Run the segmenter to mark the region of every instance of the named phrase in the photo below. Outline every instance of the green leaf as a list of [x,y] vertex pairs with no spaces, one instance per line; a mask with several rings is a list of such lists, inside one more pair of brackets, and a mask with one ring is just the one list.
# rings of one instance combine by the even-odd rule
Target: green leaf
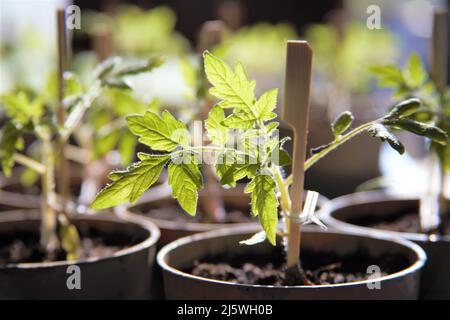
[[144,115],[131,115],[126,118],[129,129],[134,135],[139,136],[139,140],[140,142],[149,146],[154,150],[167,151],[171,151],[180,145],[183,146],[187,146],[191,140],[190,135],[184,123],[174,118],[168,111],[164,111],[161,117],[151,111],[147,111]]
[[30,187],[36,184],[40,177],[40,174],[36,171],[30,168],[23,168],[23,169],[20,175],[20,182],[23,186],[28,187]]
[[398,67],[394,65],[385,65],[381,66],[374,66],[369,69],[378,79],[378,85],[381,87],[392,88],[396,88],[401,86],[404,82],[402,71]]
[[421,101],[418,99],[413,98],[401,102],[393,107],[392,109],[386,117],[389,118],[400,118],[407,117],[417,112],[421,106]]
[[147,60],[136,61],[136,62],[126,64],[126,65],[120,67],[119,70],[115,71],[114,74],[118,76],[127,76],[150,71],[160,66],[164,63],[163,59],[159,57],[154,57]]
[[134,151],[135,153],[136,140],[135,136],[127,129],[125,128],[126,131],[122,133],[119,142],[118,150],[121,156],[121,163],[123,164],[127,164],[133,161]]
[[429,138],[435,142],[442,145],[446,145],[448,141],[448,137],[446,133],[441,129],[435,126],[405,118],[401,118],[403,119],[385,121],[385,124],[389,125],[395,128],[411,132],[418,135],[424,136]]
[[354,117],[352,113],[348,111],[345,111],[338,116],[332,124],[331,126],[333,133],[334,137],[337,138],[349,128],[352,123],[354,119]]
[[114,78],[110,78],[103,81],[103,85],[107,86],[105,87],[120,89],[124,90],[124,89],[128,90],[131,89],[130,85],[124,79]]
[[122,59],[118,57],[111,57],[98,64],[95,68],[93,72],[94,77],[98,79],[104,78],[105,76],[109,75],[114,68],[118,64],[122,61]]
[[66,256],[67,260],[71,261],[76,260],[79,256],[80,251],[81,243],[80,237],[77,229],[74,225],[68,222],[63,220],[63,223],[60,224],[60,228],[59,233],[61,241],[61,246],[64,250],[66,252]]
[[414,53],[409,56],[406,66],[406,68],[403,72],[405,80],[409,87],[417,88],[423,84],[427,78],[427,73],[424,67],[419,55],[416,53]]
[[213,55],[207,51],[204,52],[204,62],[205,70],[208,80],[214,87],[210,89],[210,93],[214,96],[222,100],[220,106],[224,108],[237,108],[247,113],[253,113],[254,94],[255,82],[248,80],[245,70],[241,64],[237,64],[234,71],[220,59]]
[[26,93],[20,92],[16,94],[10,94],[2,96],[1,102],[6,111],[6,115],[12,119],[13,124],[18,127],[22,127],[29,123],[31,120],[40,118],[43,112],[43,100],[37,97],[34,101],[30,101],[30,100]]
[[392,148],[396,150],[399,154],[403,154],[405,150],[405,149],[402,143],[384,126],[380,124],[375,124],[368,129],[369,134],[374,137],[380,138],[383,142],[386,141],[389,143]]
[[171,162],[168,169],[168,182],[172,189],[172,194],[175,199],[177,199],[181,207],[188,213],[193,216],[195,215],[197,209],[198,189],[203,188],[202,176],[197,163],[192,155],[181,161]]
[[170,155],[142,155],[141,153],[140,158],[142,160],[130,166],[124,171],[119,171],[113,172],[109,177],[114,181],[99,192],[91,206],[94,209],[104,209],[129,201],[132,203],[136,201],[148,188],[156,182],[164,167],[170,158]]
[[252,128],[257,120],[253,114],[244,112],[236,112],[238,113],[233,113],[225,119],[222,123],[225,126],[229,128],[238,129],[244,129],[244,130]]
[[252,178],[255,176],[256,172],[259,168],[260,164],[246,164],[232,163],[220,176],[221,178],[220,183],[223,185],[228,185],[231,187],[236,187],[236,182],[244,178]]
[[184,81],[185,79],[186,84],[192,88],[195,88],[197,84],[198,72],[196,68],[193,63],[186,58],[181,58],[183,59],[180,59],[181,70],[183,75]]
[[261,224],[266,234],[269,241],[272,245],[276,245],[276,233],[278,221],[278,202],[276,194],[276,184],[272,177],[266,174],[258,174],[248,185],[245,190],[246,193],[251,193],[252,212],[254,216],[258,216]]
[[208,118],[205,122],[205,125],[209,136],[213,143],[217,145],[226,145],[228,138],[228,128],[222,124],[225,118],[224,111],[219,106],[215,106],[210,112]]
[[290,165],[291,163],[291,159],[289,153],[285,150],[283,149],[283,145],[288,141],[290,140],[290,137],[285,137],[282,139],[280,141],[278,137],[274,137],[269,141],[268,145],[268,149],[267,156],[270,161],[275,164],[279,166],[283,166]]
[[274,119],[277,116],[273,111],[276,107],[277,98],[278,94],[278,88],[277,90],[276,88],[266,92],[262,95],[261,96],[256,103],[255,106],[256,115],[258,120],[265,120],[265,121]]
[[118,129],[114,130],[112,130],[104,134],[100,133],[95,139],[95,148],[94,152],[97,159],[103,156],[111,150],[113,150],[117,143],[120,137],[121,131]]
[[438,144],[434,143],[433,146],[436,150],[443,168],[444,168],[446,172],[450,172],[450,144],[445,145],[445,146]]
[[21,136],[21,132],[11,123],[7,123],[0,132],[1,133],[0,144],[0,149],[2,152],[1,163],[5,176],[10,176],[13,165],[14,167],[14,162],[13,157],[17,149],[18,150],[23,149],[23,141]]
[[115,88],[104,88],[104,94],[111,100],[111,104],[116,114],[120,116],[124,116],[133,113],[144,113],[147,108],[144,103],[140,101],[132,96],[131,92],[126,91]]
[[80,81],[74,73],[67,71],[65,72],[64,73],[64,93],[65,97],[69,97],[79,95],[83,93],[83,87]]

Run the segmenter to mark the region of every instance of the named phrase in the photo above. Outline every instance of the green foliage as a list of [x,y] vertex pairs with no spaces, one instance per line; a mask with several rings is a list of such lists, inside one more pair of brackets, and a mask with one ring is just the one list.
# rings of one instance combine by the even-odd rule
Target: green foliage
[[164,111],[161,117],[151,111],[147,111],[144,115],[131,115],[126,118],[129,129],[135,135],[140,137],[138,141],[149,146],[154,150],[165,151],[171,151],[178,146],[187,146],[190,141],[190,136],[184,123],[174,118],[168,111]]
[[[165,153],[152,156],[164,159],[159,162],[149,162],[147,167],[143,168],[144,157],[140,155],[141,161],[133,165],[123,172],[113,173],[110,177],[112,181],[97,197],[93,204],[93,208],[104,208],[128,201],[134,202],[156,179],[164,165],[168,165],[169,184],[172,188],[172,194],[186,212],[195,216],[197,204],[198,192],[203,186],[199,160],[203,153],[211,153],[215,160],[215,170],[221,184],[234,187],[237,181],[247,177],[250,181],[244,192],[251,194],[252,215],[258,217],[266,236],[259,234],[242,243],[247,244],[257,243],[266,237],[273,245],[276,240],[278,217],[278,192],[280,193],[282,210],[286,214],[290,214],[290,202],[287,190],[290,182],[283,180],[281,167],[290,163],[289,156],[282,146],[289,138],[279,138],[276,131],[279,124],[274,120],[277,94],[277,89],[266,91],[259,98],[255,96],[255,82],[249,80],[242,64],[238,63],[233,70],[222,60],[206,51],[203,58],[207,78],[212,85],[210,93],[219,100],[210,112],[205,124],[212,145],[204,146],[191,146],[191,137],[185,125],[166,111],[160,116],[148,110],[142,115],[132,115],[127,117],[127,122],[131,132],[139,137],[139,141],[153,149]],[[323,147],[306,162],[305,170],[328,153],[361,132],[368,131],[374,136],[386,141],[400,153],[404,151],[403,145],[397,140],[389,130],[393,127],[429,136],[438,141],[444,142],[444,134],[432,126],[419,122],[412,124],[405,122],[407,116],[411,115],[419,109],[420,103],[416,98],[396,105],[384,117],[350,130],[354,115],[348,112],[344,113],[331,125],[335,138],[331,143]],[[149,172],[151,179],[145,176],[145,172]],[[227,109],[227,117],[223,109]]]
[[[108,125],[107,119],[100,119],[98,110],[93,110],[92,114],[96,115],[92,123],[84,122],[86,115],[101,95],[104,89],[111,87],[111,82],[126,82],[126,77],[151,70],[161,64],[161,60],[157,58],[140,61],[127,62],[119,58],[115,58],[106,61],[96,68],[90,85],[84,86],[75,74],[67,71],[64,75],[64,91],[65,95],[61,105],[57,102],[56,77],[50,77],[48,83],[49,91],[41,95],[30,92],[20,91],[3,95],[0,102],[6,116],[5,123],[1,129],[0,148],[0,159],[4,174],[9,175],[15,161],[36,172],[31,175],[29,169],[21,179],[28,183],[37,181],[36,173],[41,174],[42,189],[43,214],[51,217],[57,214],[49,202],[50,196],[54,191],[54,163],[60,156],[56,151],[60,142],[67,142],[74,132],[80,129],[98,133],[95,137],[94,142],[95,150],[87,150],[99,156],[112,149],[119,140],[124,150],[134,145],[134,139],[130,142],[130,133],[124,135],[125,123],[121,126]],[[45,243],[48,239],[55,239],[58,232],[60,243],[55,244],[66,251],[68,259],[76,259],[80,243],[78,233],[75,227],[69,223],[61,222],[59,230],[55,227],[46,225],[45,230],[41,236]],[[128,197],[139,197],[152,182],[150,173],[144,168],[152,163],[151,168],[159,168],[154,162],[147,159],[140,162],[144,169],[134,171],[136,175],[144,171],[145,181],[141,187],[133,186],[129,191]],[[38,153],[40,161],[19,152],[24,149],[23,137],[26,133],[38,141],[41,149]],[[139,111],[144,110],[148,107],[140,105],[125,94],[116,93],[116,100],[118,96],[129,105],[122,106],[122,112],[128,112],[132,107]],[[67,115],[64,124],[56,123],[56,105],[63,108]],[[102,130],[92,130],[98,124],[103,124]],[[114,194],[113,187],[107,191]],[[157,179],[161,171],[154,174]],[[123,178],[125,184],[130,178]],[[127,192],[126,187],[121,192]],[[166,164],[162,163],[161,170]]]
[[114,46],[120,54],[127,55],[147,56],[153,54],[180,54],[189,50],[189,42],[179,33],[175,29],[176,17],[174,12],[169,8],[165,6],[159,6],[149,10],[143,10],[135,6],[124,5],[117,9],[117,15],[111,17],[100,13],[96,14],[85,15],[86,25],[86,29],[90,33],[94,34],[98,31],[108,30],[113,36]]
[[165,155],[161,156],[155,155],[140,154],[139,156],[141,161],[133,164],[123,171],[113,171],[109,177],[113,182],[102,190],[97,196],[95,200],[92,204],[92,208],[97,209],[103,209],[123,203],[127,201],[134,202],[151,186],[156,182],[162,170],[170,158],[169,156]]
[[16,94],[8,94],[1,97],[1,102],[5,110],[6,115],[11,119],[14,125],[18,128],[23,128],[32,121],[38,120],[42,116],[43,112],[43,103],[42,99],[38,98],[30,102],[30,97],[24,92],[20,92]]
[[3,171],[6,176],[10,176],[12,167],[14,166],[14,161],[13,157],[16,150],[22,150],[24,146],[23,140],[20,131],[16,129],[16,127],[12,124],[7,124],[2,128],[1,133],[0,144],[0,148],[3,152],[1,159],[1,163]]
[[[409,57],[404,68],[402,69],[392,65],[384,66],[375,66],[371,68],[372,71],[377,78],[380,86],[387,87],[394,90],[394,98],[398,99],[417,98],[415,102],[411,99],[399,104],[393,108],[384,121],[384,123],[396,129],[406,130],[427,137],[432,141],[430,151],[436,151],[442,164],[446,171],[450,172],[450,152],[448,143],[448,138],[450,131],[450,100],[447,95],[448,89],[441,92],[438,91],[434,83],[425,68],[418,54],[412,53]],[[421,105],[417,99],[420,99]]]
[[65,219],[60,219],[60,225],[59,236],[61,240],[61,245],[62,249],[66,252],[66,260],[72,261],[76,260],[79,256],[80,252],[81,242],[80,237],[77,230],[75,226],[69,222]]
[[354,117],[351,112],[345,111],[347,112],[344,112],[336,118],[336,119],[331,125],[333,133],[335,138],[337,138],[350,127],[354,119]]
[[[148,110],[142,115],[131,115],[126,118],[129,129],[135,135],[139,137],[139,141],[154,150],[166,153],[157,157],[164,157],[164,162],[150,163],[144,168],[141,161],[133,165],[123,172],[112,173],[111,184],[101,191],[92,205],[95,208],[104,208],[128,201],[133,201],[155,181],[156,174],[160,173],[164,165],[168,165],[169,184],[172,188],[172,195],[189,215],[195,215],[197,208],[198,190],[203,187],[202,177],[200,169],[199,156],[204,152],[209,152],[214,156],[216,172],[222,185],[236,186],[236,182],[244,178],[252,179],[246,191],[252,194],[252,211],[254,216],[258,216],[270,242],[274,244],[278,217],[278,205],[275,182],[269,170],[274,166],[289,164],[290,158],[282,148],[285,139],[280,141],[275,134],[278,123],[269,121],[275,118],[274,110],[276,106],[277,89],[262,94],[259,98],[255,97],[255,82],[248,79],[242,64],[237,64],[234,71],[220,59],[208,52],[204,53],[205,74],[212,85],[210,93],[220,99],[219,103],[211,110],[205,125],[212,144],[205,147],[191,146],[191,137],[185,125],[165,110],[160,116]],[[145,178],[144,171],[151,172],[152,179]],[[226,117],[223,109],[231,109],[231,113]],[[134,185],[140,186],[137,193],[132,190]],[[276,159],[277,163],[271,162],[272,158]]]
[[191,155],[186,158],[178,159],[175,161],[171,162],[168,168],[169,184],[172,188],[172,193],[174,198],[177,199],[183,209],[191,215],[194,216],[196,212],[197,208],[198,189],[203,188],[202,176],[197,162],[194,156]]
[[278,221],[277,208],[278,210],[278,200],[276,194],[276,185],[274,179],[270,175],[264,174],[258,174],[249,184],[245,190],[246,193],[251,193],[252,203],[252,214],[259,217],[260,222],[271,244],[275,245],[276,237],[276,232]]
[[328,24],[315,24],[311,26],[306,30],[305,37],[314,49],[313,70],[324,80],[333,82],[337,86],[346,88],[354,92],[362,92],[367,91],[370,87],[370,77],[367,71],[368,66],[376,64],[386,64],[394,62],[398,54],[398,42],[392,33],[386,30],[368,30],[365,24],[357,22],[350,22],[343,29],[342,35],[340,34],[336,27]]
[[209,136],[213,143],[219,145],[223,145],[227,144],[228,138],[228,128],[223,124],[222,124],[225,119],[225,114],[223,110],[218,106],[214,106],[210,112],[208,118],[205,122],[205,126],[207,130]]
[[260,74],[281,74],[285,61],[285,46],[286,40],[299,38],[291,25],[283,23],[273,25],[265,23],[259,23],[255,25],[241,28],[235,33],[229,32],[225,34],[222,44],[216,47],[213,53],[232,65],[241,62],[251,75]]
[[384,126],[380,124],[375,124],[369,128],[368,131],[371,136],[382,139],[380,140],[383,141],[387,141],[392,148],[396,150],[399,154],[403,154],[405,150],[405,149],[402,143]]

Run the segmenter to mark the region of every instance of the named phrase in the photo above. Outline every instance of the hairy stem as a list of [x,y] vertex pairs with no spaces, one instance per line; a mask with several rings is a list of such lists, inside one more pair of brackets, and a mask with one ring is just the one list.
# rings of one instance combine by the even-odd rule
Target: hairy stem
[[439,191],[440,218],[440,222],[439,231],[441,235],[445,235],[447,230],[449,221],[447,211],[448,207],[447,204],[447,200],[445,196],[445,191],[446,187],[447,179],[446,171],[441,162],[440,164],[440,183],[441,183]]
[[44,128],[41,135],[43,146],[43,162],[46,170],[42,176],[42,207],[41,232],[40,231],[41,237],[40,242],[43,249],[51,256],[54,251],[59,247],[59,243],[56,230],[57,225],[56,214],[53,208],[56,199],[55,192],[55,184],[54,169],[55,169],[52,145],[49,131]]
[[[313,155],[305,161],[304,170],[306,171],[310,168],[316,163],[323,158],[329,153],[359,134],[367,130],[372,126],[377,123],[379,123],[381,119],[377,119],[377,120],[366,123],[350,131],[344,135],[340,136],[331,143],[325,148],[319,152]],[[288,186],[292,184],[293,178],[291,174],[286,180],[286,185]]]

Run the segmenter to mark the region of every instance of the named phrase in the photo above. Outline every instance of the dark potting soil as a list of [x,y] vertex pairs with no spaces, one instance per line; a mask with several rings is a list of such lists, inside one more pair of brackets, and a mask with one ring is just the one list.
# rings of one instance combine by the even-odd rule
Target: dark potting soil
[[[15,230],[7,234],[0,234],[0,267],[10,264],[23,263],[31,263],[48,261],[45,253],[39,245],[39,234],[36,232]],[[123,249],[134,245],[144,240],[139,237],[130,236],[120,233],[109,233],[102,232],[95,228],[82,226],[84,228],[78,228],[81,236],[81,247],[79,259],[84,259],[93,257],[100,258],[110,256],[116,252]],[[56,258],[51,261],[62,261],[66,260],[66,256],[65,252],[61,250],[55,254]]]
[[[420,218],[418,213],[413,210],[405,210],[386,217],[381,222],[379,217],[374,216],[370,216],[354,219],[347,221],[353,224],[370,227],[383,230],[394,231],[399,232],[418,233],[422,233],[420,223]],[[445,231],[445,235],[450,235],[450,225],[448,225]]]
[[240,255],[222,255],[206,258],[195,262],[193,266],[183,271],[197,276],[236,283],[254,285],[292,286],[297,285],[324,285],[345,283],[366,280],[372,275],[366,271],[369,265],[376,265],[380,267],[382,276],[394,273],[404,269],[409,265],[408,259],[403,256],[388,254],[372,258],[364,249],[351,254],[343,256],[332,253],[318,252],[307,250],[302,250],[302,272],[294,277],[288,275],[284,263],[285,259],[281,249],[277,249],[271,254],[262,256],[254,254]]

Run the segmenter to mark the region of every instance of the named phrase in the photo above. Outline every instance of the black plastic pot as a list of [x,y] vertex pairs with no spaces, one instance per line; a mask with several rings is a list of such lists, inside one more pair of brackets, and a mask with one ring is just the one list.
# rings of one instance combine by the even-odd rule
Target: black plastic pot
[[[167,184],[162,184],[150,190],[144,197],[139,200],[137,204],[129,208],[123,213],[125,217],[131,218],[135,215],[139,216],[146,220],[150,221],[156,224],[161,231],[161,237],[158,244],[159,248],[182,237],[188,236],[193,234],[215,230],[229,226],[238,227],[243,226],[258,225],[257,219],[249,220],[249,222],[235,223],[230,224],[210,223],[176,221],[160,219],[149,217],[145,208],[150,204],[157,209],[169,205],[176,205],[176,201],[171,196],[171,191]],[[250,208],[250,195],[244,193],[244,184],[239,185],[231,189],[221,189],[221,196],[225,204],[249,213]],[[323,206],[329,199],[319,195],[318,207]],[[206,196],[200,191],[199,199]],[[199,204],[201,207],[201,200]]]
[[[19,177],[20,177],[20,170],[15,169],[10,177],[7,178],[0,174],[0,212],[21,209],[39,209],[41,206],[41,201],[40,190],[37,186],[27,187],[21,185]],[[82,181],[78,166],[71,166],[71,177],[70,182],[72,191],[78,196],[79,191],[81,187]]]
[[[159,232],[158,228],[152,223],[137,223],[119,219],[113,216],[101,215],[97,216],[79,216],[71,219],[81,233],[88,229],[103,234],[114,236],[124,236],[133,239],[135,244],[116,252],[112,255],[100,258],[90,258],[73,262],[64,261],[32,263],[9,264],[5,266],[0,266],[0,299],[143,299],[152,298],[151,288],[154,259]],[[21,213],[0,215],[0,238],[7,233],[37,234],[39,227],[38,212],[29,210]],[[69,289],[67,285],[68,278],[75,272],[68,268],[73,265],[80,267],[81,289]]]
[[408,211],[413,212],[419,212],[419,200],[410,198],[389,196],[382,192],[362,192],[341,197],[334,199],[324,206],[321,212],[322,219],[328,226],[345,232],[360,233],[368,235],[404,238],[413,241],[421,246],[425,251],[428,257],[427,264],[423,270],[420,291],[420,297],[424,299],[450,299],[450,236],[439,237],[416,233],[412,233],[389,231],[372,228],[349,223],[349,221],[356,221],[369,218],[372,221],[382,221],[399,213]]
[[[155,208],[160,208],[169,205],[176,205],[176,201],[171,196],[171,192],[167,183],[153,187],[133,206],[124,211],[118,210],[119,216],[124,215],[128,220],[145,221],[150,221],[157,225],[161,232],[161,236],[158,243],[158,249],[180,238],[198,233],[216,230],[232,226],[233,228],[238,227],[258,226],[259,222],[255,219],[248,222],[226,224],[177,221],[152,218],[148,216],[146,208],[150,204]],[[237,187],[230,189],[221,189],[221,197],[226,205],[230,205],[245,212],[249,212],[250,208],[250,195],[244,193],[244,184],[238,184]],[[164,291],[161,271],[159,267],[154,268],[154,287],[153,291],[157,293],[157,298],[164,299]],[[322,196],[319,196],[318,207],[322,206],[329,200]],[[199,198],[206,196],[200,193]]]
[[165,291],[168,299],[232,299],[236,300],[251,299],[396,299],[416,299],[418,295],[420,271],[426,259],[425,254],[421,248],[415,244],[405,240],[391,240],[367,236],[318,231],[310,228],[304,228],[302,243],[302,247],[307,249],[344,254],[354,252],[362,248],[375,256],[385,253],[391,253],[400,254],[407,257],[409,266],[402,271],[379,278],[381,289],[369,289],[368,285],[372,280],[333,285],[305,286],[279,286],[247,285],[209,279],[196,276],[180,271],[192,265],[194,261],[216,254],[239,254],[254,253],[269,254],[275,248],[266,242],[253,246],[245,246],[237,243],[253,234],[259,229],[252,227],[241,227],[224,229],[182,238],[162,248],[157,255],[158,264],[163,270]]

